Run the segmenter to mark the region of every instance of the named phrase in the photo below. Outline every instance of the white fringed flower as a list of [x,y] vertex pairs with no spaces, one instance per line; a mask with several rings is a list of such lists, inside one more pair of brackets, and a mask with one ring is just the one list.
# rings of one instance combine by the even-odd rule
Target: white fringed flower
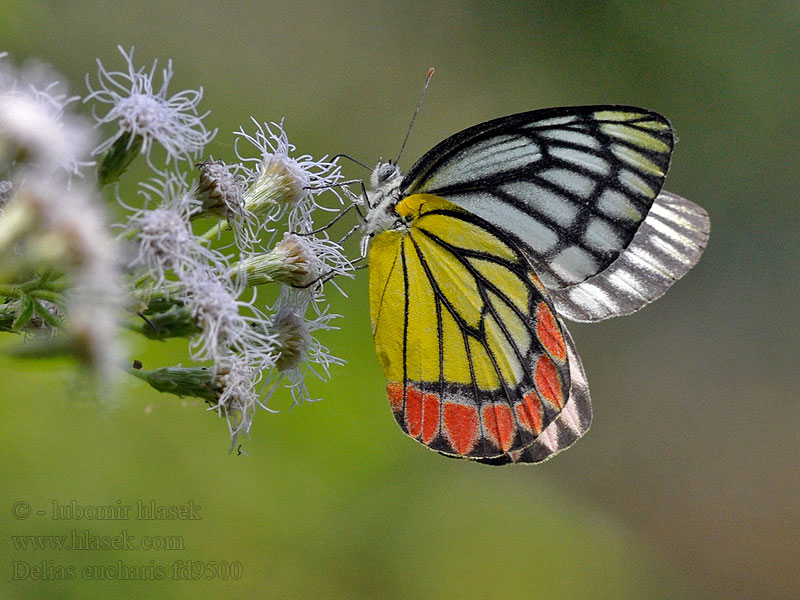
[[130,266],[145,266],[156,285],[163,285],[170,271],[180,278],[183,273],[203,268],[220,260],[220,256],[205,245],[202,239],[194,234],[190,223],[193,215],[200,210],[200,202],[193,197],[183,176],[171,173],[164,178],[154,178],[148,183],[142,183],[140,193],[146,197],[148,205],[156,198],[156,207],[152,209],[145,208],[135,211],[129,216],[126,229],[135,233],[138,254]]
[[229,355],[219,359],[215,367],[215,381],[218,394],[217,404],[208,408],[226,418],[231,436],[231,450],[235,445],[240,434],[249,433],[255,413],[260,404],[257,387],[262,377],[261,370],[252,364],[244,357],[234,354]]
[[236,266],[234,276],[245,277],[248,285],[255,286],[276,281],[296,288],[308,288],[325,279],[332,279],[339,275],[353,277],[354,266],[346,257],[340,245],[335,242],[310,235],[306,236],[286,232],[283,237],[269,252],[254,254],[242,259]]
[[[326,156],[316,161],[309,154],[295,158],[289,155],[295,151],[295,146],[289,143],[282,123],[260,123],[253,118],[256,128],[255,134],[247,134],[242,127],[234,133],[238,136],[235,145],[236,154],[245,166],[247,180],[249,185],[244,195],[245,208],[262,218],[264,222],[277,220],[288,211],[288,227],[291,232],[310,232],[313,228],[312,213],[317,209],[329,210],[319,204],[315,199],[321,192],[331,190],[341,179],[340,168],[335,160],[328,161]],[[254,146],[260,155],[255,158],[243,154],[238,145],[242,139]]]
[[[28,177],[16,192],[16,199],[13,207],[15,212],[26,211],[32,216],[25,221],[28,225],[22,259],[38,265],[40,269],[51,268],[65,271],[69,281],[65,296],[64,311],[67,337],[72,351],[105,382],[112,381],[121,362],[122,350],[119,338],[118,311],[124,306],[125,296],[119,276],[119,264],[117,248],[109,233],[100,202],[92,188],[72,184],[68,189],[65,180],[40,177]],[[8,211],[3,216],[14,218]]]
[[200,201],[202,209],[198,216],[210,214],[223,218],[234,233],[237,245],[240,249],[251,248],[257,241],[256,233],[257,217],[244,206],[243,194],[245,185],[244,177],[237,173],[240,165],[228,165],[222,162],[210,159],[196,165],[200,174],[193,190],[195,197]]
[[[328,323],[339,315],[328,313],[328,308],[320,309],[318,304],[312,301],[312,296],[304,290],[298,290],[285,286],[272,309],[273,316],[269,328],[276,336],[275,347],[279,354],[275,363],[276,371],[271,373],[267,383],[273,388],[278,379],[286,378],[295,404],[317,400],[311,398],[305,384],[305,370],[309,371],[324,382],[329,379],[329,367],[334,364],[343,365],[345,361],[332,355],[327,348],[312,335],[315,331],[338,329]],[[315,314],[309,318],[306,314],[309,309]]]
[[9,160],[24,163],[28,162],[47,172],[60,168],[71,174],[78,174],[83,166],[94,164],[87,159],[94,137],[89,123],[67,111],[68,105],[78,100],[78,96],[69,96],[64,85],[59,82],[60,76],[45,65],[33,64],[18,71],[4,62],[0,66],[0,163]]
[[133,47],[127,53],[120,45],[119,49],[126,63],[127,71],[108,71],[98,59],[98,87],[94,90],[87,75],[87,86],[90,92],[83,100],[108,105],[106,114],[100,114],[93,105],[92,112],[98,124],[115,123],[118,128],[116,133],[95,148],[94,155],[105,153],[125,134],[129,134],[129,146],[139,136],[143,141],[141,152],[147,155],[149,165],[153,144],[157,143],[164,147],[167,153],[167,164],[171,160],[193,159],[199,156],[205,145],[211,141],[216,134],[216,129],[210,132],[202,121],[209,113],[199,114],[198,107],[203,95],[203,90],[185,90],[169,97],[167,89],[173,74],[172,62],[168,60],[166,68],[162,70],[162,85],[155,91],[153,80],[158,66],[156,60],[148,73],[143,66],[137,70],[133,63]]
[[198,180],[194,189],[194,195],[201,203],[203,212],[214,214],[229,220],[236,218],[242,214],[244,209],[242,196],[244,184],[243,179],[232,172],[231,167],[220,161],[209,159],[196,165],[199,172]]
[[[77,98],[68,95],[44,67],[15,69],[0,52],[0,261],[6,302],[0,316],[3,331],[33,333],[30,357],[71,353],[106,379],[124,364],[117,334],[119,316],[127,312],[127,328],[151,339],[188,338],[188,354],[196,365],[150,368],[135,360],[129,371],[159,391],[200,398],[228,422],[232,444],[249,432],[255,415],[266,403],[280,384],[288,386],[295,404],[312,400],[306,387],[307,373],[327,380],[331,364],[343,364],[316,337],[319,331],[333,329],[322,283],[340,275],[352,276],[353,266],[339,245],[314,228],[315,211],[341,211],[340,168],[335,159],[296,155],[281,123],[256,123],[253,133],[237,130],[235,150],[241,164],[227,164],[210,158],[199,164],[199,179],[190,186],[179,161],[196,160],[217,131],[209,131],[199,110],[203,89],[169,93],[173,65],[136,67],[133,50],[119,48],[125,66],[111,71],[98,60],[96,78],[86,80],[96,126],[112,125],[112,135],[96,146],[89,126],[74,118],[68,108]],[[118,182],[141,153],[159,176],[139,185],[145,206],[120,203],[127,211],[118,241],[112,238],[104,221],[97,190]],[[102,154],[92,186],[72,185],[68,174],[77,173],[90,153]],[[128,282],[136,301],[127,303],[119,275],[127,265]],[[212,248],[226,230],[233,229],[236,245]],[[121,240],[133,249],[126,261],[119,258],[116,245]],[[199,231],[213,215],[218,221],[204,232]],[[338,199],[325,205],[324,193],[330,191]],[[264,285],[270,281],[280,285],[280,294]],[[121,198],[127,186],[118,186],[115,191]]]
[[251,303],[238,299],[242,288],[214,269],[209,268],[186,273],[181,280],[182,290],[178,296],[189,309],[194,319],[202,329],[201,335],[193,339],[190,346],[194,360],[216,360],[227,355],[233,350],[245,357],[253,364],[263,369],[271,368],[275,361],[274,336],[263,327],[268,318]]

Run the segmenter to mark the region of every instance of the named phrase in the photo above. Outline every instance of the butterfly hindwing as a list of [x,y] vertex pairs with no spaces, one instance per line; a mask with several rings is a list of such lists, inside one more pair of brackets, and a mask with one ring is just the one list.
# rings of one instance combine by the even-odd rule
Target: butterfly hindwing
[[703,208],[677,195],[662,190],[628,247],[603,271],[581,283],[551,292],[551,296],[560,314],[574,321],[594,321],[632,313],[661,296],[673,283],[684,275],[697,263],[707,244],[710,228],[709,216]]
[[475,458],[500,456],[527,448],[560,414],[570,393],[570,370],[565,336],[545,289],[514,240],[479,217],[470,214],[441,198],[428,195],[412,195],[398,204],[397,213],[410,219],[409,230],[383,232],[373,238],[370,248],[370,291],[373,332],[379,359],[388,381],[387,389],[395,417],[405,432],[430,448],[452,456]]
[[672,128],[666,118],[644,109],[621,106],[586,106],[530,111],[482,123],[451,136],[424,155],[406,175],[401,186],[403,194],[432,194],[445,198],[517,238],[533,254],[533,266],[548,289],[558,289],[579,283],[606,269],[630,243],[662,187],[673,146]]

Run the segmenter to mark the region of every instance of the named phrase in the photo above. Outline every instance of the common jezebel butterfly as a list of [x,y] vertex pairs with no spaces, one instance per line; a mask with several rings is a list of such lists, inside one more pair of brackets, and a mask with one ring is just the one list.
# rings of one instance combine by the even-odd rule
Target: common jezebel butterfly
[[394,162],[379,162],[372,175],[365,229],[370,269],[370,314],[378,358],[388,382],[387,389],[394,416],[404,432],[438,453],[490,464],[538,463],[568,447],[589,429],[592,413],[588,386],[581,362],[563,320],[592,321],[632,313],[661,295],[699,260],[711,229],[707,213],[692,202],[662,190],[674,143],[671,123],[655,112],[630,106],[585,106],[535,110],[484,122],[453,135],[429,150],[404,176]]

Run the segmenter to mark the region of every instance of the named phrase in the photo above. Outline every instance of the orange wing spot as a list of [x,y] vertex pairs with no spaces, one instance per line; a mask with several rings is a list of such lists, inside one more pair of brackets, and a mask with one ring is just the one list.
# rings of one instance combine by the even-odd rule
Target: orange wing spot
[[409,386],[406,391],[405,413],[405,417],[407,432],[412,437],[418,437],[420,433],[422,424],[422,392],[415,388]]
[[403,407],[403,384],[395,382],[391,382],[387,384],[387,392],[392,409],[395,414],[400,413]]
[[426,445],[431,443],[438,431],[439,421],[440,417],[439,413],[440,405],[440,400],[438,395],[433,393],[426,393],[423,395],[422,422],[422,440]]
[[472,406],[454,403],[444,403],[443,416],[444,426],[449,437],[456,452],[463,456],[467,455],[474,445],[478,437],[479,426],[477,409]]
[[540,292],[544,295],[548,293],[545,287],[535,272],[531,271],[529,273],[529,279],[534,286]]
[[552,360],[546,356],[542,356],[538,361],[536,365],[534,377],[536,386],[543,398],[561,410],[563,402],[560,377]]
[[505,404],[498,403],[484,405],[482,409],[482,416],[484,429],[493,442],[505,452],[510,448],[513,442],[515,430],[515,425],[510,407]]
[[535,434],[539,434],[542,429],[542,419],[543,411],[540,399],[535,391],[531,391],[524,395],[522,403],[516,403],[515,408],[518,419],[523,426]]
[[563,361],[566,356],[566,347],[563,336],[558,327],[555,319],[551,311],[545,302],[539,302],[537,309],[537,335],[543,346],[549,354]]

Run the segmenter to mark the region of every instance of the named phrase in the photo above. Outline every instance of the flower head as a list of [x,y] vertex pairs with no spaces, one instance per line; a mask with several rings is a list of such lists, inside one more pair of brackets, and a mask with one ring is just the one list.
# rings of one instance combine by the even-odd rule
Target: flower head
[[253,254],[239,261],[234,272],[234,276],[245,276],[248,285],[255,286],[275,281],[297,288],[307,288],[319,281],[341,275],[353,277],[353,264],[346,258],[341,247],[335,242],[310,235],[299,235],[286,232],[281,240],[269,252]]
[[301,237],[287,232],[281,241],[270,251],[266,253],[254,254],[244,258],[237,264],[233,274],[237,277],[244,277],[249,286],[256,286],[275,281],[298,287],[310,285],[318,278],[320,263],[309,243]]
[[[14,216],[11,208],[0,216],[0,231],[4,218],[26,224],[24,228],[17,230],[17,239],[25,241],[20,245],[20,264],[35,265],[38,272],[52,270],[65,273],[68,281],[64,297],[64,317],[68,348],[105,381],[111,380],[119,363],[121,352],[118,335],[118,311],[124,306],[125,296],[119,277],[119,262],[116,246],[108,231],[100,202],[91,188],[78,185],[66,186],[65,180],[43,177],[27,177],[19,187],[13,207]],[[20,218],[20,213],[28,213],[25,219]]]
[[242,177],[235,172],[236,167],[229,166],[221,161],[215,161],[210,159],[196,165],[199,171],[199,177],[194,189],[194,195],[200,201],[202,209],[196,216],[212,214],[224,219],[233,231],[239,247],[244,248],[252,247],[256,241],[255,232],[256,217],[244,205],[243,195],[245,183]]
[[242,288],[214,269],[208,268],[185,274],[181,280],[182,290],[180,298],[190,310],[193,316],[202,329],[201,335],[191,341],[190,347],[196,360],[216,360],[227,355],[232,351],[236,351],[261,368],[270,368],[274,362],[274,335],[264,329],[263,324],[268,319],[252,303],[238,299]]
[[[343,360],[330,354],[329,350],[312,334],[317,331],[336,329],[328,323],[339,315],[329,313],[327,307],[321,310],[318,304],[311,301],[313,297],[306,291],[284,287],[272,310],[274,314],[271,321],[270,328],[276,336],[275,346],[279,356],[275,363],[277,373],[272,374],[268,383],[275,383],[276,378],[286,378],[295,404],[300,404],[304,401],[314,401],[310,396],[306,387],[304,370],[307,369],[320,379],[325,380],[329,379],[329,367],[333,364],[344,364]],[[310,307],[314,315],[309,318],[306,314]]]
[[215,373],[215,384],[218,395],[218,402],[208,410],[214,410],[222,416],[226,417],[231,435],[231,449],[234,447],[240,434],[249,432],[254,415],[260,403],[256,387],[261,379],[261,370],[252,364],[244,357],[235,354],[231,354],[217,361]]
[[238,217],[243,211],[243,181],[231,172],[230,167],[221,161],[207,160],[196,165],[199,171],[199,177],[194,190],[195,197],[200,201],[204,212],[212,213],[229,220]]
[[93,163],[86,160],[94,137],[88,124],[68,111],[67,107],[79,98],[67,94],[66,87],[59,82],[60,77],[48,67],[38,64],[30,65],[18,71],[3,63],[0,67],[0,162],[5,158],[21,162],[29,162],[48,172],[59,168],[71,174],[78,174],[82,167]]
[[163,284],[169,271],[180,277],[182,273],[200,268],[221,260],[218,254],[209,249],[198,236],[194,235],[190,222],[193,215],[200,210],[200,204],[189,191],[184,177],[176,174],[170,174],[164,178],[154,178],[148,183],[143,183],[141,193],[146,197],[149,205],[155,195],[158,203],[154,209],[143,208],[131,214],[128,219],[127,229],[134,232],[138,248],[138,254],[131,266],[144,265],[157,285]]
[[167,153],[167,160],[195,159],[216,134],[216,130],[209,131],[202,121],[209,113],[198,114],[198,107],[203,95],[202,87],[198,90],[186,90],[170,96],[167,89],[173,74],[172,62],[168,61],[166,68],[162,70],[162,85],[157,91],[153,81],[157,67],[156,60],[148,73],[144,68],[135,69],[133,62],[133,48],[128,52],[118,47],[127,65],[126,71],[108,71],[98,59],[98,87],[94,90],[87,75],[87,86],[90,92],[83,101],[93,101],[110,106],[105,114],[101,114],[93,107],[93,114],[98,124],[115,123],[118,128],[115,134],[95,148],[94,155],[105,153],[119,140],[125,138],[129,148],[137,138],[142,141],[141,152],[147,155],[149,162],[153,144],[157,143],[164,147]]
[[[253,119],[257,130],[251,135],[241,129],[235,132],[238,137],[235,146],[236,154],[243,164],[252,163],[252,167],[246,168],[248,187],[244,195],[245,207],[266,221],[276,220],[288,212],[288,226],[290,231],[307,232],[313,229],[312,211],[322,206],[316,201],[316,196],[323,191],[329,191],[341,178],[340,168],[335,160],[328,161],[327,156],[315,161],[309,154],[295,158],[289,155],[295,151],[294,145],[290,144],[281,123],[260,123]],[[254,146],[260,155],[256,158],[242,155],[238,145],[242,139]]]

